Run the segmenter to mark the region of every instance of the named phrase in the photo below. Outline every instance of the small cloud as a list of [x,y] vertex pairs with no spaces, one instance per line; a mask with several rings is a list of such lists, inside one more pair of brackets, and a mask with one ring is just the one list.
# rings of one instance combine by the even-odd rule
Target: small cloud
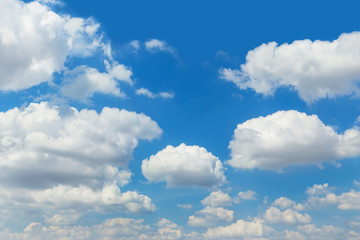
[[191,204],[177,204],[178,209],[179,208],[190,209],[193,207]]
[[230,58],[228,53],[224,51],[221,50],[217,52],[216,53],[215,55],[216,59],[230,60],[228,59]]
[[157,39],[152,39],[150,40],[145,42],[145,46],[146,50],[152,53],[154,53],[162,51],[169,52],[173,54],[175,54],[174,49],[170,46],[168,45],[166,41],[162,41]]
[[145,96],[149,98],[155,98],[159,97],[162,98],[166,99],[165,98],[169,99],[174,97],[174,95],[173,93],[165,92],[161,92],[157,94],[156,94],[145,88],[141,88],[136,90],[136,94],[139,95]]
[[140,42],[138,40],[134,40],[129,43],[129,44],[133,49],[136,53],[140,48]]

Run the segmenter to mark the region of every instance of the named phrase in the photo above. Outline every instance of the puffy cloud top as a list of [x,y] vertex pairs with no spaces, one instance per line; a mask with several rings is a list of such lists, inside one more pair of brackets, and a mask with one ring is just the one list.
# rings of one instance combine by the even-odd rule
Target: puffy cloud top
[[[64,65],[67,59],[71,56],[88,56],[97,49],[109,49],[110,47],[101,41],[101,37],[98,31],[99,25],[91,19],[74,18],[69,16],[61,16],[51,10],[45,5],[35,2],[26,3],[16,0],[1,0],[0,5],[0,75],[2,76],[0,82],[0,90],[19,90],[28,88],[39,84],[51,80],[53,73],[61,71],[65,69]],[[112,53],[105,53],[108,55]]]
[[269,116],[255,118],[238,125],[233,138],[229,145],[231,152],[231,159],[227,163],[236,168],[251,169],[256,168],[274,170],[281,169],[287,166],[297,164],[318,164],[322,162],[340,159],[347,157],[355,156],[360,154],[360,131],[355,127],[344,132],[344,134],[337,134],[332,127],[324,125],[316,115],[309,115],[292,110],[290,111],[279,111]]
[[153,155],[148,159],[143,160],[142,165],[142,171],[145,177],[150,181],[156,182],[165,181],[169,187],[184,186],[191,186],[210,187],[224,183],[226,179],[224,175],[224,169],[220,160],[205,149],[205,148],[197,146],[188,146],[184,144],[180,144],[178,147],[168,146],[164,149]]
[[320,99],[328,97],[333,99],[337,96],[350,95],[354,94],[358,96],[360,92],[357,82],[360,78],[360,32],[353,32],[340,35],[339,38],[331,42],[315,40],[317,41],[303,40],[295,41],[290,44],[285,43],[279,46],[276,42],[271,42],[260,46],[248,52],[246,59],[246,63],[241,66],[240,70],[224,69],[220,70],[220,74],[223,79],[233,82],[241,89],[251,88],[257,92],[266,95],[272,95],[276,89],[282,86],[289,86],[297,90],[301,98],[308,103]]

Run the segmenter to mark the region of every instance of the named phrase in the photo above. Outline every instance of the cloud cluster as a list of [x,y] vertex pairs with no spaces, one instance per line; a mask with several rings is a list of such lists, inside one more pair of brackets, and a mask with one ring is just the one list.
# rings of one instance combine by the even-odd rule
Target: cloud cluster
[[339,38],[331,42],[316,40],[317,41],[303,40],[295,41],[290,44],[285,43],[279,46],[276,42],[271,42],[260,46],[248,52],[245,64],[241,65],[240,70],[226,69],[220,69],[220,77],[226,80],[234,83],[241,89],[252,89],[259,93],[266,95],[272,95],[276,89],[284,86],[295,89],[298,93],[301,99],[309,103],[324,98],[334,98],[338,96],[351,95],[359,96],[360,90],[358,83],[360,76],[360,32],[354,32],[341,34]]
[[19,239],[25,240],[42,239],[53,240],[64,239],[74,239],[78,240],[93,239],[122,240],[170,240],[183,239],[184,234],[179,226],[167,219],[160,219],[154,227],[144,224],[144,219],[122,218],[111,218],[113,219],[108,219],[99,224],[90,226],[56,226],[52,225],[48,226],[44,226],[40,223],[36,222],[31,223],[26,227],[22,233],[12,233],[5,231],[0,232],[0,238],[12,240]]
[[226,162],[234,168],[251,169],[255,168],[273,170],[278,170],[291,165],[312,164],[319,164],[326,161],[332,161],[360,155],[360,130],[356,127],[349,129],[342,134],[336,133],[332,127],[324,125],[316,115],[309,115],[292,110],[288,111],[279,111],[273,114],[263,117],[254,118],[238,125],[234,133],[233,140],[229,143],[229,148],[231,152],[231,159]]
[[92,110],[83,109],[79,111],[74,108],[52,106],[48,103],[43,102],[38,104],[34,103],[23,109],[16,108],[0,113],[0,193],[1,197],[0,205],[9,207],[13,207],[19,204],[24,208],[39,209],[43,207],[53,207],[61,209],[102,209],[112,206],[116,206],[118,210],[134,212],[153,211],[155,208],[148,197],[131,191],[122,193],[118,187],[127,184],[130,180],[131,172],[127,170],[119,170],[118,167],[126,167],[139,140],[151,140],[161,135],[161,130],[155,122],[145,115],[112,108],[104,108],[99,114]]
[[196,212],[195,215],[189,216],[188,225],[195,227],[207,227],[216,226],[220,224],[218,223],[225,222],[232,222],[234,219],[234,212],[231,210],[225,209],[221,207],[214,207],[206,206],[205,208],[201,210]]
[[190,186],[211,187],[225,183],[226,179],[224,173],[224,169],[220,160],[205,149],[205,148],[197,146],[188,146],[182,143],[178,147],[168,146],[164,149],[144,160],[143,161],[141,166],[143,174],[149,181],[156,182],[166,181],[168,187],[185,186]]
[[273,230],[265,224],[262,219],[254,219],[253,221],[249,221],[239,220],[237,222],[225,227],[221,227],[209,228],[204,235],[206,239],[261,239],[265,239]]
[[328,183],[324,183],[326,184],[320,185],[315,184],[313,187],[307,189],[306,193],[308,196],[307,203],[310,208],[316,208],[325,207],[331,205],[337,205],[338,209],[343,210],[360,210],[360,192],[352,189],[348,192],[344,192],[338,195],[332,192],[328,186]]

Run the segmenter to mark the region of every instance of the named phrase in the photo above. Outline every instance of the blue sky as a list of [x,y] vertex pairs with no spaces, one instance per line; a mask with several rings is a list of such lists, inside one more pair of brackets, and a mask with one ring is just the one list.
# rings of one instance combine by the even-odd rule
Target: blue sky
[[0,0],[0,164],[0,239],[288,239],[360,239],[360,179],[358,175],[360,151],[360,86],[360,36],[358,18],[359,3],[355,1],[338,2],[320,1],[139,1],[72,1],[42,0],[36,1]]

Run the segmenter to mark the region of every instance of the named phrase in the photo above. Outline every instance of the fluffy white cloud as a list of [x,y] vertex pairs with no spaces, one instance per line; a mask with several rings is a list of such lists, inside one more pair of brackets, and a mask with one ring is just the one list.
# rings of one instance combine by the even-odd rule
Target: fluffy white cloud
[[275,207],[271,207],[265,211],[264,219],[270,223],[281,223],[292,224],[303,223],[301,224],[310,223],[311,219],[310,215],[306,214],[302,214],[295,210],[291,209],[287,209],[283,211]]
[[233,139],[228,146],[231,151],[231,159],[227,163],[236,168],[251,169],[255,168],[273,170],[281,169],[290,165],[303,164],[319,164],[326,161],[332,161],[348,157],[356,156],[360,154],[360,133],[359,128],[355,127],[346,131],[342,134],[337,134],[332,127],[324,125],[316,115],[309,115],[292,110],[288,111],[279,111],[269,116],[255,118],[238,125],[234,133]]
[[297,227],[299,231],[300,232],[307,237],[305,238],[308,239],[315,240],[328,239],[336,240],[339,239],[354,239],[352,238],[351,238],[351,234],[346,234],[344,230],[340,228],[332,226],[333,225],[324,225],[320,228],[317,228],[315,225],[311,224],[306,224],[308,225],[299,226]]
[[127,95],[122,92],[118,86],[118,81],[122,81],[131,84],[133,83],[131,78],[132,74],[131,70],[125,66],[116,62],[111,64],[107,61],[105,61],[107,72],[99,72],[97,69],[85,66],[79,66],[72,70],[65,73],[65,80],[63,85],[60,90],[62,95],[69,98],[85,102],[95,93],[108,94],[121,97],[125,97]]
[[183,239],[184,234],[179,226],[167,219],[161,219],[153,227],[144,224],[144,219],[120,218],[106,219],[103,223],[90,226],[44,226],[40,223],[35,222],[31,223],[20,233],[12,233],[9,231],[0,231],[0,239],[16,240],[20,239],[25,240],[43,239],[50,240],[67,240],[71,239],[82,240],[90,239],[117,240],[172,240]]
[[338,208],[342,210],[359,210],[360,208],[360,192],[353,190],[351,190],[351,191],[343,193],[342,194],[338,196]]
[[360,78],[360,31],[340,35],[339,38],[331,42],[315,40],[317,41],[303,40],[295,41],[290,44],[285,43],[279,46],[276,42],[271,42],[260,46],[248,52],[245,64],[241,65],[240,70],[224,69],[220,69],[220,76],[224,79],[233,82],[241,89],[246,89],[250,88],[261,94],[268,95],[272,95],[276,89],[283,86],[287,86],[295,89],[301,98],[308,103],[323,98],[333,98],[344,95],[359,95],[360,91],[357,82]]
[[45,217],[45,221],[47,224],[56,226],[61,225],[69,225],[74,223],[79,220],[81,216],[79,213],[75,212],[69,211],[69,213],[61,213],[63,214],[57,213],[50,217]]
[[313,208],[317,208],[324,207],[331,205],[337,205],[338,209],[343,210],[356,210],[360,209],[360,191],[351,190],[348,192],[344,192],[338,195],[334,194],[335,193],[330,192],[330,188],[326,182],[325,184],[321,185],[316,184],[312,187],[307,189],[306,193],[309,195],[307,201],[308,206]]
[[92,110],[83,109],[79,111],[74,108],[52,106],[44,102],[39,104],[32,103],[28,107],[21,109],[16,108],[0,113],[0,193],[1,197],[0,205],[18,209],[19,203],[23,208],[43,210],[42,207],[57,208],[61,209],[68,208],[99,210],[114,207],[119,210],[132,212],[145,211],[153,211],[155,207],[148,197],[131,191],[122,193],[118,187],[127,184],[130,180],[131,172],[127,170],[119,170],[118,167],[126,167],[139,140],[151,140],[160,135],[162,131],[155,122],[145,115],[112,108],[104,108],[99,114]]
[[322,184],[316,184],[312,186],[314,187],[308,187],[306,191],[306,194],[311,195],[321,195],[325,194],[329,192],[329,188],[328,183],[323,183],[325,184],[320,185]]
[[231,206],[232,204],[232,199],[229,194],[220,191],[212,192],[212,193],[200,202],[204,205],[208,205],[212,207],[218,207]]
[[156,182],[165,181],[169,187],[184,186],[191,186],[210,187],[222,184],[226,181],[224,174],[224,169],[220,160],[205,149],[205,148],[197,146],[188,146],[182,143],[178,147],[168,146],[164,149],[153,155],[148,159],[143,160],[141,168],[144,176],[150,181]]
[[282,209],[292,208],[296,210],[300,211],[304,210],[304,206],[301,204],[295,202],[289,199],[284,197],[281,197],[277,199],[273,202],[274,207],[275,206],[277,206],[281,208]]
[[256,199],[256,192],[252,191],[253,190],[249,190],[244,192],[239,192],[238,194],[238,198],[241,200],[252,200]]
[[225,227],[220,227],[212,228],[208,229],[204,236],[209,239],[236,239],[265,239],[266,236],[273,231],[270,227],[266,226],[263,220],[259,219],[256,219],[250,222],[242,220],[238,220],[237,222]]
[[174,94],[173,93],[165,92],[159,92],[158,94],[154,93],[149,90],[145,88],[141,88],[136,90],[136,94],[139,95],[145,96],[149,98],[156,98],[158,97],[166,99],[167,98],[173,98],[174,96]]
[[66,15],[62,16],[50,10],[48,6],[35,2],[24,3],[18,0],[2,0],[0,3],[0,75],[2,76],[0,82],[0,90],[19,90],[28,88],[51,80],[54,73],[63,71],[68,58],[76,56],[88,56],[92,54],[97,50],[104,51],[105,56],[111,59],[111,53],[110,46],[101,40],[102,36],[98,33],[99,25],[91,19],[75,18]]
[[234,219],[234,212],[231,210],[225,209],[221,207],[217,208],[208,206],[203,209],[195,213],[195,215],[190,216],[188,221],[188,225],[195,227],[206,227],[215,226],[219,224],[221,222],[232,222]]
[[155,53],[155,52],[164,51],[169,52],[173,54],[174,54],[174,49],[168,45],[165,41],[163,41],[156,39],[150,39],[150,40],[145,42],[145,48],[147,51]]

